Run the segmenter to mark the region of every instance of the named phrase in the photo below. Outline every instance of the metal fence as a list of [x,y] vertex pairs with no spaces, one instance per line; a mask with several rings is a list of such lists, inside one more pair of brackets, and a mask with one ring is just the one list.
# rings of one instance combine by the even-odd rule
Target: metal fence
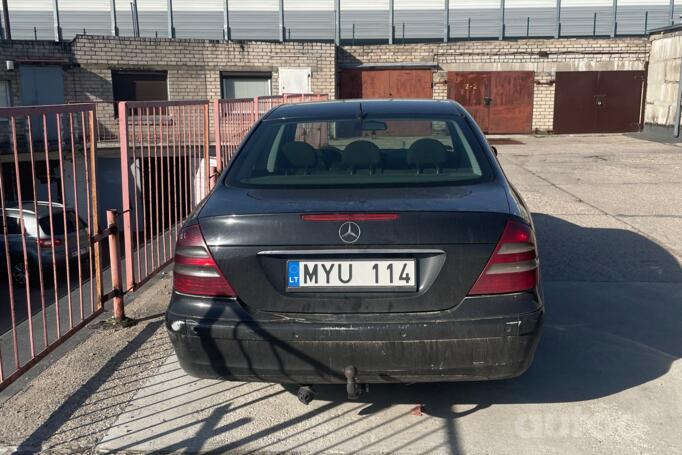
[[0,389],[2,389],[100,312],[103,302],[102,262],[99,243],[102,239],[98,217],[95,125],[96,124],[95,104],[0,108],[0,118],[5,121],[5,144],[0,177],[0,256],[3,274],[7,277],[0,285]]
[[[120,175],[123,259],[119,255],[116,210],[107,210],[106,226],[100,222],[97,182],[97,141],[103,137],[97,117],[98,109],[110,109],[110,105],[97,103],[5,108],[0,108],[0,271],[8,279],[0,280],[0,390],[5,387],[53,349],[100,313],[105,301],[114,300],[114,317],[123,317],[122,294],[137,288],[171,261],[179,228],[189,214],[208,193],[218,169],[229,160],[244,135],[255,121],[271,108],[282,103],[326,99],[326,95],[289,95],[241,100],[217,100],[212,103],[217,111],[210,117],[210,101],[119,102],[117,106],[117,134],[108,125],[106,138],[120,140]],[[116,191],[117,178],[108,169],[107,191]],[[211,118],[215,121],[216,148],[211,147]],[[101,255],[104,241],[109,254]]]
[[133,290],[143,283],[157,271],[171,261],[179,226],[198,203],[208,193],[211,162],[209,147],[209,101],[174,101],[170,102],[120,102],[118,108],[119,113],[124,243],[126,290]]
[[215,100],[213,105],[214,119],[214,130],[216,150],[216,167],[219,172],[232,158],[242,140],[253,124],[273,107],[283,104],[327,100],[329,95],[323,94],[296,94],[286,95],[271,96],[242,99],[222,100]]
[[407,40],[445,40],[517,37],[641,35],[652,29],[679,23],[680,6],[669,0],[659,0],[588,2],[563,2],[559,0],[540,0],[529,2],[458,0],[429,1],[417,0],[348,3],[337,0],[325,2],[282,1],[278,2],[253,0],[249,4],[236,7],[230,1],[199,2],[188,0],[176,0],[166,3],[166,10],[146,1],[108,1],[109,8],[95,8],[86,0],[71,0],[68,8],[61,7],[61,1],[45,2],[33,9],[9,7],[9,24],[4,24],[5,37],[9,29],[14,39],[71,39],[78,34],[240,40],[321,40],[347,44],[371,41],[396,42]]

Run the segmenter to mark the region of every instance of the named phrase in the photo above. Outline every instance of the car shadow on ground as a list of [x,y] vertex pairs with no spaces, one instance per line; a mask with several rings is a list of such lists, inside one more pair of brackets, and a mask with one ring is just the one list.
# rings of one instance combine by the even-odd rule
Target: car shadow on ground
[[[678,330],[682,312],[682,272],[678,260],[658,244],[637,232],[621,229],[583,227],[549,215],[535,214],[547,310],[544,332],[533,365],[524,375],[510,380],[486,382],[415,384],[371,384],[369,393],[361,396],[350,412],[360,415],[373,415],[398,404],[423,405],[423,413],[443,420],[446,450],[454,453],[461,451],[456,420],[493,405],[577,402],[607,397],[659,378],[668,372],[672,363],[682,355],[682,333]],[[177,432],[177,442],[160,451],[178,450],[203,447],[208,441],[248,423],[244,418],[220,427],[217,422],[235,409],[252,407],[254,419],[266,399],[289,391],[296,393],[296,387],[263,386],[273,393],[265,396],[254,395],[248,402],[231,407],[238,394],[228,393],[220,403],[208,403],[213,410],[208,418],[197,417],[195,424],[201,426],[199,431],[186,431],[187,424],[180,421],[169,432]],[[20,446],[37,447],[60,430],[89,396],[104,387],[116,368],[158,327],[159,322],[145,331],[98,372]],[[317,386],[316,404],[308,409],[302,405],[299,414],[241,438],[237,437],[213,452],[239,450],[258,440],[279,439],[285,429],[299,425],[346,402],[345,386],[340,385]],[[362,430],[388,432],[388,427]],[[283,414],[282,410],[273,409],[274,413]]]
[[[682,356],[682,332],[678,329],[682,316],[682,270],[677,259],[655,242],[631,230],[583,227],[553,216],[537,213],[534,217],[539,244],[546,309],[545,327],[533,364],[525,374],[511,380],[480,382],[416,384],[408,386],[399,384],[372,384],[370,392],[359,399],[369,405],[360,412],[364,414],[376,412],[396,404],[424,404],[426,414],[446,418],[462,417],[451,408],[456,404],[471,405],[465,414],[496,404],[573,402],[602,398],[653,380],[667,373],[673,361]],[[342,401],[347,400],[343,386],[318,386],[317,400]]]

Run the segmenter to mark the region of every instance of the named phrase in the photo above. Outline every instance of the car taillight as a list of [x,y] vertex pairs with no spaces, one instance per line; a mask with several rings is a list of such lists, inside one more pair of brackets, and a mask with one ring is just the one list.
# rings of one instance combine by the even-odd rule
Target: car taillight
[[44,238],[42,239],[38,239],[38,243],[40,247],[44,248],[59,247],[62,245],[62,241],[60,239],[56,239],[52,240],[48,238]]
[[537,285],[538,277],[538,261],[534,235],[530,227],[523,223],[509,220],[506,225],[502,235],[492,255],[478,279],[470,291],[469,295],[497,294],[518,292],[532,289]]
[[200,296],[223,297],[236,297],[236,293],[222,274],[208,250],[199,225],[194,224],[185,228],[180,232],[176,246],[174,261],[173,286],[174,290],[180,293]]

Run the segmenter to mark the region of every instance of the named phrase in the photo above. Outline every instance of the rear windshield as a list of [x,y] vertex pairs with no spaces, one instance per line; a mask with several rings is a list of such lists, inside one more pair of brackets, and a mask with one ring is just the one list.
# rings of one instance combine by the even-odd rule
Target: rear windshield
[[[86,226],[84,222],[76,216],[75,212],[71,210],[66,210],[66,228],[68,233],[72,233],[77,231],[77,227],[80,230],[84,230]],[[64,235],[64,221],[63,212],[60,210],[54,210],[52,214],[53,232],[54,236],[60,236]],[[50,219],[48,214],[39,219],[39,224],[43,233],[50,236]]]
[[329,120],[312,122],[279,121],[262,123],[244,146],[230,170],[227,183],[232,186],[255,187],[329,187],[437,185],[471,184],[490,179],[491,172],[485,156],[471,130],[463,119],[390,119]]

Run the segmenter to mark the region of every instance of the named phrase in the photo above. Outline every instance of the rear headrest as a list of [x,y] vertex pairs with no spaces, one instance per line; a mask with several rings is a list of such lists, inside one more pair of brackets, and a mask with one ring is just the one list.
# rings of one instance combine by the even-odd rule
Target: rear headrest
[[417,140],[409,147],[406,160],[407,159],[408,164],[419,166],[430,165],[437,167],[445,163],[448,157],[446,148],[440,141],[430,138],[423,138]]
[[344,150],[342,156],[342,162],[344,166],[352,168],[373,168],[379,166],[381,162],[381,156],[379,148],[372,142],[364,140],[357,140],[347,145]]
[[333,146],[327,145],[319,149],[319,152],[323,160],[328,167],[335,163],[341,162],[342,158],[341,150]]
[[317,154],[315,149],[308,143],[299,141],[293,141],[295,142],[290,142],[283,145],[281,150],[283,155],[287,162],[287,167],[292,168],[303,168],[305,169],[315,167],[317,160]]

